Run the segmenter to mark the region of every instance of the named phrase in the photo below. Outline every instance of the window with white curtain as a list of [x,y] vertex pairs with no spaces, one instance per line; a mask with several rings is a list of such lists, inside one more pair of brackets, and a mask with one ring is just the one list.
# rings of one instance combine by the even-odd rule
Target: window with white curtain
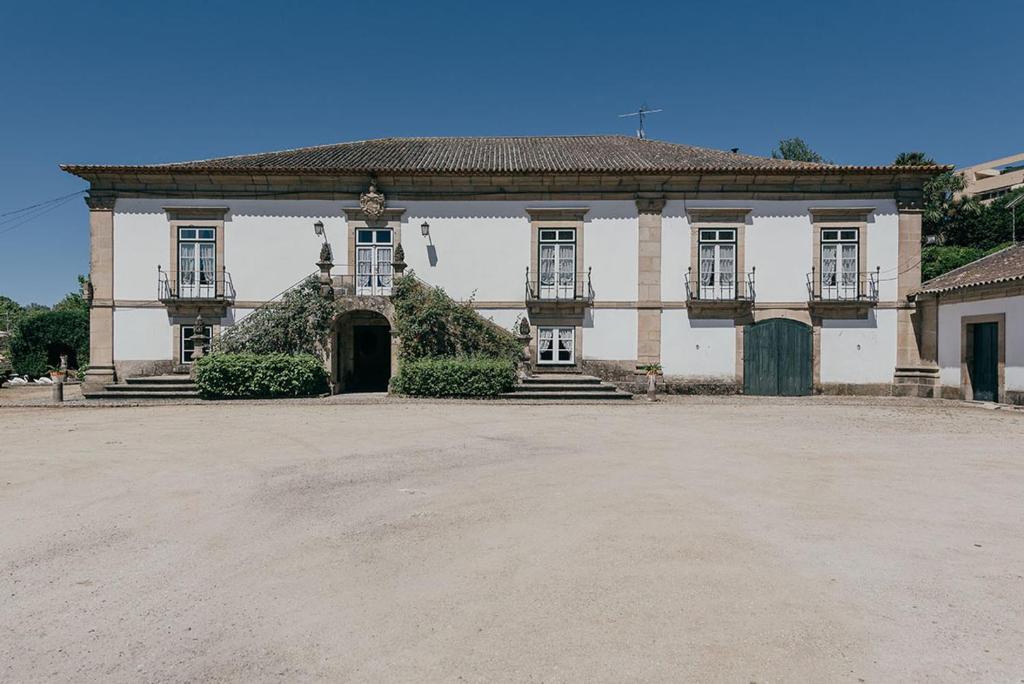
[[[195,348],[192,338],[194,334],[195,328],[193,325],[182,325],[180,329],[180,355],[181,363],[187,364],[192,362]],[[209,353],[211,349],[212,335],[212,326],[204,326],[204,331],[206,340],[203,346],[204,353]]]
[[539,252],[538,257],[539,271],[539,293],[541,299],[574,299],[576,287],[576,229],[559,228],[557,229],[543,229],[539,231]]
[[185,298],[212,298],[216,296],[216,229],[211,227],[191,226],[184,226],[178,228],[178,296]]
[[736,229],[700,229],[699,234],[699,254],[698,265],[701,299],[733,299],[736,295]]
[[357,295],[390,295],[393,282],[393,231],[389,229],[357,229],[356,234],[356,283]]
[[538,327],[538,364],[569,364],[574,363],[574,351],[575,329],[571,327]]
[[856,299],[859,295],[859,228],[842,228],[840,229],[826,229],[821,231],[821,273],[820,284],[822,299]]

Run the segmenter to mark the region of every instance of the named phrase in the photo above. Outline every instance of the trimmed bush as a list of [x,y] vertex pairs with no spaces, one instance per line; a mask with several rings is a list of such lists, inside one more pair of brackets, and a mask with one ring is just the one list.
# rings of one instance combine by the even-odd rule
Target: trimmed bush
[[10,343],[10,348],[15,374],[37,377],[45,375],[50,367],[57,367],[63,354],[68,356],[69,367],[75,368],[88,362],[89,346],[89,315],[87,310],[79,309],[43,310],[26,314],[17,321]]
[[213,354],[200,358],[195,364],[195,382],[202,398],[268,398],[310,396],[325,393],[328,388],[328,377],[321,361],[310,354],[299,354],[293,355],[276,353],[268,354],[239,353],[235,354]]
[[392,389],[398,393],[416,396],[447,397],[492,397],[512,390],[516,380],[516,371],[514,363],[509,358],[461,357],[457,358],[430,358],[402,361],[398,375],[392,380]]

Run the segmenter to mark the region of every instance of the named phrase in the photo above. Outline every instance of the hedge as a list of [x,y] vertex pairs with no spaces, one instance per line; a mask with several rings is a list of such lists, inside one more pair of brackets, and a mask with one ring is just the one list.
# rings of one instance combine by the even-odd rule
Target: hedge
[[403,361],[396,376],[392,380],[392,390],[398,393],[415,396],[450,397],[492,397],[512,390],[516,380],[516,369],[512,360],[501,358],[471,357],[454,358],[430,358]]
[[241,353],[237,354],[213,354],[200,358],[195,364],[195,382],[202,398],[266,398],[307,396],[323,394],[328,388],[327,374],[320,359],[308,354],[293,355],[277,353],[265,354]]
[[61,354],[67,354],[70,368],[75,368],[88,363],[89,347],[89,315],[87,310],[66,309],[62,310],[44,310],[27,314],[20,318],[15,326],[10,342],[10,350],[15,374],[36,377],[45,375],[50,367],[58,367]]

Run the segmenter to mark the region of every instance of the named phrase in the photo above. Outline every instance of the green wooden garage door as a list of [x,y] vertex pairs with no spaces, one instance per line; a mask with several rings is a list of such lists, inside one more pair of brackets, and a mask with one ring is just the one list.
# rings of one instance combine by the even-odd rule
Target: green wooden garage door
[[810,395],[812,386],[812,335],[810,327],[795,321],[784,319],[769,319],[744,327],[744,393],[754,395],[785,396]]

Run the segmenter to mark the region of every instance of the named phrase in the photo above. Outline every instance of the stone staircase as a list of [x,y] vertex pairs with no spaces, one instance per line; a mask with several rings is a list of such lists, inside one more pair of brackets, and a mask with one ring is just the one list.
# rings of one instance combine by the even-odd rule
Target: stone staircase
[[501,398],[552,401],[574,401],[587,400],[602,401],[631,400],[634,395],[622,391],[596,377],[577,373],[544,373],[523,379],[512,392],[501,395]]
[[173,374],[167,375],[127,378],[124,383],[109,384],[105,386],[105,392],[101,395],[92,395],[92,398],[115,399],[193,399],[199,397],[198,391],[188,374]]

